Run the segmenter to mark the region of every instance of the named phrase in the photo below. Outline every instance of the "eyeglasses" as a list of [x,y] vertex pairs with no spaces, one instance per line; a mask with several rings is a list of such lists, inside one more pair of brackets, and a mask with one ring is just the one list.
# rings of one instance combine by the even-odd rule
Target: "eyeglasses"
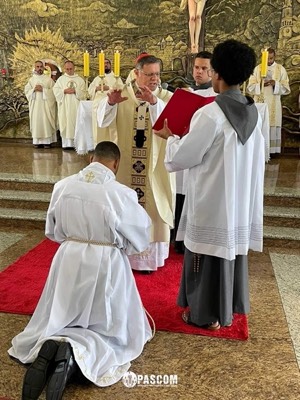
[[207,69],[207,73],[208,77],[212,77],[213,72],[215,72],[215,70],[213,69]]
[[143,72],[145,71],[139,70],[141,73],[150,78],[153,77],[160,77],[160,72],[147,73]]

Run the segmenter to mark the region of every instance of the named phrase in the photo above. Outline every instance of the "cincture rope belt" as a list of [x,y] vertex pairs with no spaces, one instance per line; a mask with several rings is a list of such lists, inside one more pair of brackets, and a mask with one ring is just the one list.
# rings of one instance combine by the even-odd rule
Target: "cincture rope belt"
[[[81,239],[79,238],[69,237],[64,240],[66,241],[71,241],[88,244],[96,245],[100,246],[104,246],[117,247],[117,245],[112,243],[108,243],[91,240]],[[156,326],[154,320],[147,310],[143,307],[145,312],[148,316],[152,323],[153,327],[152,337],[148,340],[149,342],[154,338],[156,331]]]
[[88,244],[96,245],[100,246],[104,246],[117,247],[117,245],[116,244],[103,242],[91,240],[81,239],[79,238],[69,237],[64,240],[66,241],[71,241]]

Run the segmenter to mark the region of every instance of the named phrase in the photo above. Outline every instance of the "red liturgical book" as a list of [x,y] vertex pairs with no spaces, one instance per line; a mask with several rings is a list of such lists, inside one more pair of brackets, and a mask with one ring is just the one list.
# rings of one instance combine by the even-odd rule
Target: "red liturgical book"
[[188,133],[191,119],[194,114],[197,110],[205,105],[210,103],[214,101],[215,96],[208,97],[204,97],[189,91],[182,89],[176,89],[173,95],[162,112],[153,126],[153,130],[160,130],[163,128],[164,120],[167,119],[168,121],[168,126],[173,133],[179,136],[183,136]]

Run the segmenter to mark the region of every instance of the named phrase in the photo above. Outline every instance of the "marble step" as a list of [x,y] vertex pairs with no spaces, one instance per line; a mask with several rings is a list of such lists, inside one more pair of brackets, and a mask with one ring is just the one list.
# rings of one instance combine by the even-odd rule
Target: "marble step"
[[42,210],[47,211],[49,203],[51,196],[51,192],[40,192],[17,190],[0,190],[0,208],[14,208],[14,209],[18,208],[25,209]]
[[300,207],[300,188],[294,187],[282,187],[274,189],[271,189],[267,187],[264,191],[264,206],[293,207]]
[[0,190],[16,190],[20,191],[43,192],[47,192],[51,193],[54,185],[58,179],[56,178],[45,180],[44,177],[38,178],[40,177],[33,178],[32,175],[25,175],[21,177],[17,174],[1,173],[0,176]]
[[[47,211],[51,196],[51,192],[39,192],[15,190],[0,190],[0,208],[23,209],[42,210]],[[282,207],[264,206],[264,225],[281,226],[300,228],[300,208],[294,207]]]
[[[34,229],[45,229],[45,225],[46,211],[40,210],[31,210],[27,209],[25,210],[13,208],[0,208],[0,223],[1,227],[17,227],[26,224],[26,227]],[[295,228],[282,226],[276,226],[264,225],[264,246],[274,247],[274,246],[278,247],[295,248],[300,249],[300,228]],[[268,210],[271,212],[275,210]]]
[[264,226],[264,247],[276,247],[293,248],[300,249],[300,228],[294,228],[278,226],[274,227],[275,226]]
[[280,226],[285,227],[300,228],[300,207],[292,207],[270,206],[264,206],[264,226]]
[[[44,177],[25,175],[21,177],[13,174],[0,173],[0,226],[19,226],[24,223],[28,227],[45,229],[45,219],[54,183],[58,180],[58,177],[50,177],[45,181]],[[297,188],[281,188],[275,190],[266,188],[265,193],[264,222],[264,242],[280,246],[291,247],[300,246],[300,190]]]
[[45,210],[34,210],[24,209],[10,208],[6,208],[0,207],[0,227],[16,227],[25,226],[30,229],[45,229],[45,222],[47,211]]
[[[15,208],[39,210],[47,210],[51,196],[51,192],[36,192],[29,190],[0,190],[0,208]],[[295,227],[300,227],[300,207],[286,207],[264,206],[264,225],[276,225]]]

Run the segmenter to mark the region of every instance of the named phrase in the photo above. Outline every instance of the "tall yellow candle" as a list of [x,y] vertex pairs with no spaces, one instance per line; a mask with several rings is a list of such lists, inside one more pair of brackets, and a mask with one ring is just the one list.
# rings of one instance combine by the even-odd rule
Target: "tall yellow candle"
[[99,54],[99,76],[103,77],[105,74],[105,56],[103,50],[101,50],[101,52]]
[[84,77],[88,77],[89,75],[89,53],[86,51],[84,54],[84,59],[83,57],[84,65],[84,69],[83,73]]
[[120,76],[120,54],[118,50],[114,53],[114,74],[117,78],[118,77]]
[[267,76],[268,64],[268,52],[267,50],[263,50],[262,52],[261,67],[261,77],[265,78]]

